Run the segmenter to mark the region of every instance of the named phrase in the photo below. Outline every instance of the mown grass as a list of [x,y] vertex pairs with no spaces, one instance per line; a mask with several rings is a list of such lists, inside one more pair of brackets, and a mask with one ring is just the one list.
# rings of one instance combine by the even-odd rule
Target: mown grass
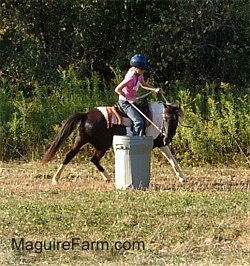
[[[146,191],[118,191],[114,189],[113,183],[104,184],[90,167],[81,170],[80,166],[72,164],[66,172],[58,187],[52,189],[48,176],[54,172],[55,164],[45,168],[39,168],[37,163],[29,164],[1,164],[0,181],[1,186],[0,195],[0,237],[1,241],[0,252],[0,265],[151,265],[209,265],[213,264],[224,265],[248,265],[250,261],[250,190],[248,177],[250,170],[245,168],[203,168],[185,169],[192,178],[188,184],[180,186],[167,167],[158,165],[152,172],[152,187]],[[31,241],[70,240],[74,237],[78,237],[83,241],[106,241],[111,244],[117,241],[134,243],[141,240],[145,246],[132,250],[78,250],[65,250],[43,251],[39,253],[34,251],[11,251],[11,238],[23,238]],[[48,175],[39,176],[43,171]],[[217,184],[225,184],[224,187]]]

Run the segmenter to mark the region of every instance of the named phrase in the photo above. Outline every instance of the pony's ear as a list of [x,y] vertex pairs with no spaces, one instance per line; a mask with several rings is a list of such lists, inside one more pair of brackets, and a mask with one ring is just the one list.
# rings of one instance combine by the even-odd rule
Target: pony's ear
[[181,110],[182,108],[181,109],[181,104],[179,102],[175,102],[174,105],[175,108]]
[[165,109],[166,108],[170,108],[174,106],[170,103],[163,103]]
[[181,108],[180,103],[178,101],[171,104],[173,107],[180,109],[178,108]]

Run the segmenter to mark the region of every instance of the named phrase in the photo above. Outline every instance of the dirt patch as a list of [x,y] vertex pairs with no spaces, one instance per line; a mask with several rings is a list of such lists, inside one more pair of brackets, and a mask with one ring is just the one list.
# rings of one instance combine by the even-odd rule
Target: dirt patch
[[[105,191],[115,190],[114,179],[109,182],[103,181],[98,171],[90,164],[69,164],[63,173],[62,178],[56,188],[51,185],[51,180],[58,167],[58,163],[52,163],[47,165],[43,165],[39,162],[21,163],[17,162],[11,163],[0,163],[0,183],[2,190],[17,191],[46,191],[55,189],[72,190],[72,189],[84,191],[88,190]],[[250,169],[242,167],[223,167],[218,168],[206,167],[196,167],[183,170],[188,177],[188,182],[182,184],[178,180],[170,166],[166,166],[161,164],[152,163],[151,172],[151,181],[150,190],[174,190],[185,189],[190,191],[197,190],[237,191],[250,191]],[[110,174],[114,177],[113,166],[105,166]]]

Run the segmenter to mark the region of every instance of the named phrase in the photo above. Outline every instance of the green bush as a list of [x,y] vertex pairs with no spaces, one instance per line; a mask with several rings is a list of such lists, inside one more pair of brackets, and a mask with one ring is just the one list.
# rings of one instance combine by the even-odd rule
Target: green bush
[[236,162],[236,160],[241,160],[250,153],[250,107],[247,95],[240,95],[240,91],[232,87],[228,84],[227,88],[223,88],[223,84],[217,91],[213,86],[204,88],[200,88],[200,92],[196,93],[191,93],[189,89],[179,91],[179,99],[184,108],[184,116],[183,123],[179,128],[173,145],[179,158],[189,164],[204,163],[223,163]]
[[[65,70],[59,68],[60,78],[57,86],[48,87],[35,85],[32,95],[25,95],[21,87],[6,85],[3,78],[0,85],[0,122],[1,126],[0,133],[0,141],[1,145],[0,158],[6,160],[22,158],[31,159],[41,158],[45,148],[52,142],[64,119],[75,112],[85,112],[97,106],[114,104],[117,98],[114,91],[115,83],[107,84],[94,72],[90,78],[81,79],[72,66]],[[172,101],[177,100],[182,104],[184,115],[171,147],[176,157],[184,164],[195,165],[205,163],[230,163],[240,160],[245,162],[250,152],[250,107],[248,94],[242,93],[250,89],[240,90],[229,84],[222,83],[219,88],[213,85],[189,87],[178,81],[170,88],[165,88],[167,98]],[[156,100],[156,95],[152,95],[151,100]]]

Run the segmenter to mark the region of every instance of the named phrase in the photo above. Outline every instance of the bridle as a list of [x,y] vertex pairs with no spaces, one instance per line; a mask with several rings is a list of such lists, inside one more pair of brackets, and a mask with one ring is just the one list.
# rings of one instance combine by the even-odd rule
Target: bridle
[[[164,104],[162,124],[162,131],[164,146],[169,144],[172,140],[172,139],[176,132],[176,128],[177,128],[179,122],[179,118],[181,115],[181,110],[180,105],[170,104],[167,105],[167,106]],[[167,107],[168,108],[172,108],[172,110],[170,110],[171,113],[166,112]],[[170,121],[172,121],[176,124],[172,124],[171,126],[174,126],[174,128],[171,128],[170,126]]]
[[[163,118],[162,121],[163,125],[174,116],[174,118],[178,123],[178,119],[175,117],[178,116],[179,118],[180,114],[179,106],[177,110],[177,107],[177,106],[170,104],[166,105],[164,104],[163,112],[162,117]],[[166,110],[168,107],[171,108],[176,109],[176,110],[172,110],[170,115],[168,112],[167,114]]]
[[[137,106],[132,103],[131,104],[147,121],[159,131],[162,136],[166,137],[166,128],[165,124],[167,121],[168,117],[172,116],[172,114],[166,114],[166,112],[165,111],[168,106],[170,106],[174,108],[174,106],[166,100],[165,96],[164,95],[162,91],[161,95],[164,100],[165,103],[163,103],[162,124],[160,129],[153,121],[152,121],[142,112],[141,111]],[[138,99],[143,98],[147,96],[153,92],[151,90],[150,92],[142,96],[137,98]],[[176,115],[180,116],[179,111],[178,109],[178,114]],[[174,111],[175,113],[175,110]]]
[[165,111],[168,105],[169,106],[173,106],[169,103],[167,104],[163,103],[162,123],[162,124],[161,128],[160,128],[144,114],[135,104],[131,103],[132,106],[153,126],[161,133],[161,135],[165,136],[166,134],[166,129],[165,124],[167,120],[167,118],[171,116],[171,115],[166,113]]

